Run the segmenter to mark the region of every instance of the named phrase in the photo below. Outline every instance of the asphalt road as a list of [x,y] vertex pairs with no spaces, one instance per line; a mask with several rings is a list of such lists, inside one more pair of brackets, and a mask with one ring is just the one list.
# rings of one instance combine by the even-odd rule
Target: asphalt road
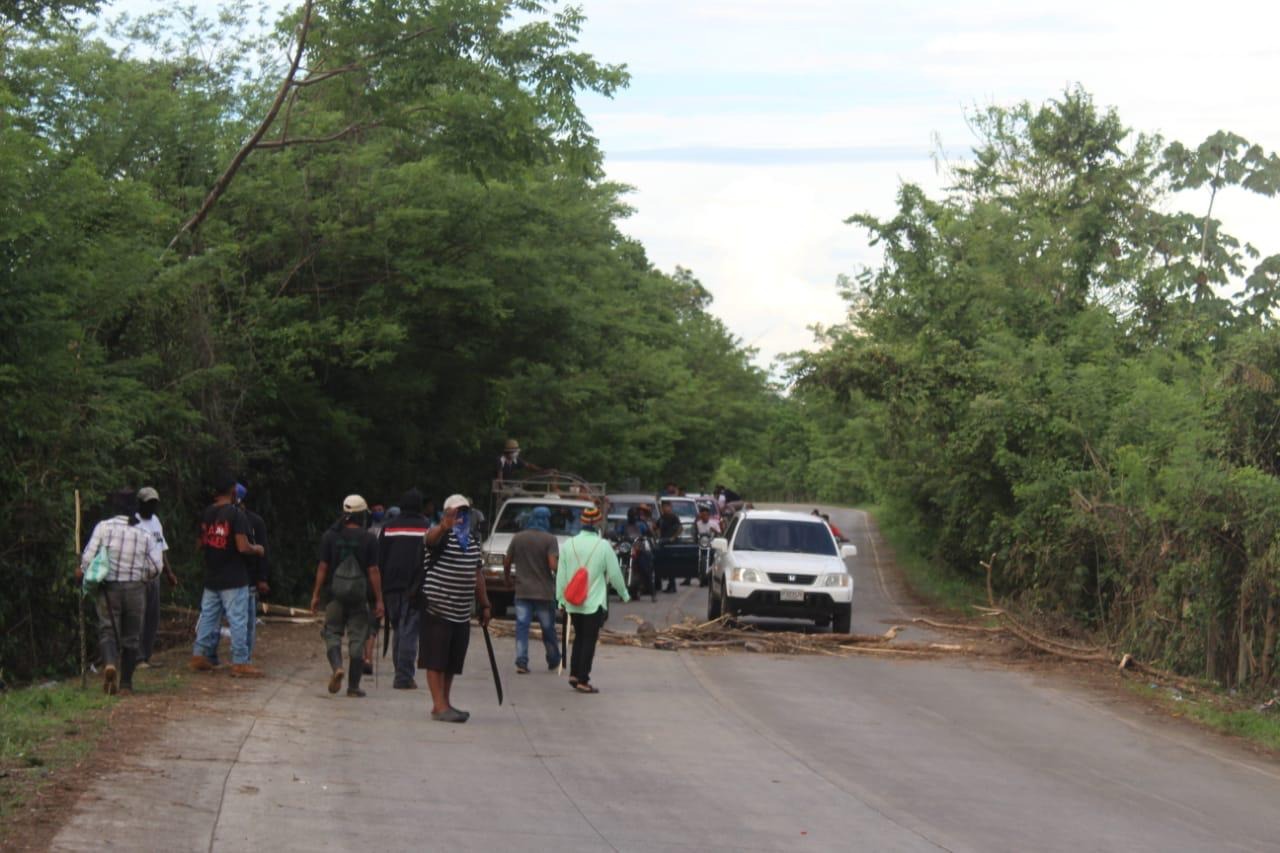
[[[552,673],[514,674],[510,640],[498,640],[508,703],[498,708],[477,630],[465,673],[455,687],[455,702],[474,714],[463,726],[429,722],[425,694],[378,689],[362,701],[327,695],[320,647],[256,687],[175,720],[159,732],[153,749],[94,784],[54,843],[54,849],[276,850],[725,850],[1117,850],[1280,850],[1280,768],[1223,739],[1145,715],[1130,703],[1074,687],[1061,679],[950,660],[922,661],[664,652],[602,646],[593,678],[603,692],[578,696]],[[876,632],[909,615],[896,590],[891,558],[861,513],[840,510],[832,516],[858,546],[854,630]],[[623,628],[629,613],[662,622],[705,613],[705,593],[695,585],[658,600],[614,607],[610,627]]]

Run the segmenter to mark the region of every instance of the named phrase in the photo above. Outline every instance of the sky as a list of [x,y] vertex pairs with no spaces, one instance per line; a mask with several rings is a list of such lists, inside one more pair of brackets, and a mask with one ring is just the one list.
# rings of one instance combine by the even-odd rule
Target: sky
[[[940,150],[948,161],[966,156],[973,140],[964,116],[977,107],[1046,101],[1077,82],[1134,129],[1196,144],[1218,129],[1230,129],[1271,150],[1280,149],[1280,45],[1275,36],[1280,7],[1268,2],[1199,2],[936,0],[891,3],[843,0],[585,0],[582,46],[602,61],[626,63],[632,84],[610,100],[591,95],[582,102],[602,144],[610,177],[634,187],[629,201],[635,210],[622,229],[642,242],[657,267],[689,267],[716,298],[712,308],[767,366],[776,355],[812,346],[811,325],[839,323],[845,312],[835,281],[879,260],[862,230],[843,222],[854,213],[890,214],[900,182],[915,182],[936,193],[946,182],[931,153]],[[1280,201],[1234,193],[1220,194],[1215,207],[1229,228],[1267,252],[1280,251]]]
[[[1280,6],[1266,0],[1201,2],[1129,0],[672,0],[577,0],[586,16],[580,47],[605,62],[626,64],[632,84],[612,99],[584,95],[581,103],[601,142],[609,178],[630,185],[633,214],[620,227],[643,243],[658,268],[689,267],[714,296],[713,309],[767,368],[776,356],[814,345],[810,327],[844,319],[836,279],[879,261],[863,232],[843,221],[855,213],[890,214],[901,182],[914,182],[936,193],[946,182],[933,153],[941,151],[944,163],[965,157],[973,140],[964,116],[976,108],[1048,100],[1079,83],[1104,107],[1115,107],[1128,126],[1195,145],[1217,130],[1229,129],[1271,150],[1280,149],[1280,42],[1276,38]],[[1268,253],[1280,251],[1280,200],[1255,198],[1239,190],[1219,195],[1214,208],[1229,230]],[[114,8],[135,11],[151,6],[150,0],[118,0]],[[1193,211],[1202,209],[1208,198],[1182,199]]]

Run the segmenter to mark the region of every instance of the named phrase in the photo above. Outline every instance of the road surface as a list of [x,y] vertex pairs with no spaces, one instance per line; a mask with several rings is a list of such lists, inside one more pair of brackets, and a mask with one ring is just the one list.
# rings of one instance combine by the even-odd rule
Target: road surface
[[[883,851],[1280,850],[1280,768],[1223,739],[1147,716],[1130,703],[1073,687],[1060,679],[955,660],[922,661],[670,652],[602,646],[593,673],[600,695],[577,695],[552,673],[514,674],[511,640],[497,640],[508,703],[497,707],[478,630],[454,701],[474,714],[464,726],[430,722],[425,691],[391,691],[388,677],[365,701],[327,695],[321,645],[258,685],[166,724],[150,750],[94,784],[52,844],[56,850],[478,850],[631,851],[856,850]],[[911,612],[896,590],[892,559],[863,513],[843,509],[832,516],[858,547],[854,631],[877,632]],[[622,628],[629,612],[660,622],[705,612],[705,593],[695,585],[658,600],[614,607],[609,627]]]

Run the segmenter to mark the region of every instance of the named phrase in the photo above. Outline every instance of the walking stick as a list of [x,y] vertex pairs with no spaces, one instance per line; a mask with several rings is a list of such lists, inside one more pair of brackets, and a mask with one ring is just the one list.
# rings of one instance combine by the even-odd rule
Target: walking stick
[[[82,690],[87,688],[87,668],[86,664],[87,652],[85,626],[83,586],[81,586],[76,592],[80,649],[80,676]],[[74,493],[75,513],[75,527],[74,554],[78,564],[81,554],[81,501],[80,492],[77,488]]]
[[565,667],[564,663],[568,655],[570,647],[571,627],[571,621],[568,613],[566,610],[565,615],[564,648],[561,657],[558,675],[562,675]]

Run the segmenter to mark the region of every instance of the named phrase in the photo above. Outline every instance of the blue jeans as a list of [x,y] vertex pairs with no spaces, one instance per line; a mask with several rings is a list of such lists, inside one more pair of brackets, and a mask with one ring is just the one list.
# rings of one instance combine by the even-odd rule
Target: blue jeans
[[385,621],[393,630],[392,650],[395,673],[395,684],[403,686],[413,683],[416,668],[421,611],[410,603],[407,592],[384,592]]
[[196,638],[193,648],[193,655],[212,659],[216,657],[222,619],[225,614],[230,627],[232,664],[250,664],[249,621],[252,615],[249,611],[249,586],[223,590],[203,589],[200,615],[196,630]]
[[533,616],[537,617],[542,632],[547,664],[549,668],[558,667],[560,660],[560,651],[555,622],[556,609],[554,600],[536,600],[516,598],[514,602],[516,617],[516,666],[528,668],[529,631]]

